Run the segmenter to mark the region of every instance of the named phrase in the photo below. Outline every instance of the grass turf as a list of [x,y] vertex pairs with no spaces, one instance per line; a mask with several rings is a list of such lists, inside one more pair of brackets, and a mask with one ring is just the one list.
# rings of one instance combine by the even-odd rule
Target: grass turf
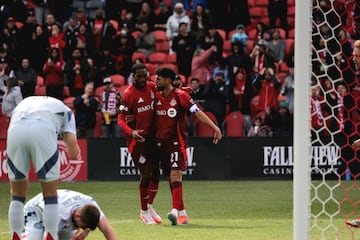
[[[138,182],[87,182],[61,183],[59,188],[66,188],[82,192],[92,196],[96,199],[112,225],[119,239],[134,240],[164,240],[175,239],[206,240],[254,240],[265,239],[288,240],[293,238],[293,199],[292,201],[293,191],[292,181],[184,181],[184,200],[190,219],[190,225],[171,226],[165,215],[171,210],[171,198],[167,182],[162,179],[159,192],[153,204],[157,211],[163,218],[163,223],[159,225],[144,225],[139,218]],[[316,228],[312,228],[311,239],[360,239],[360,235],[357,230],[344,226],[344,216],[336,215],[329,230],[324,233]],[[0,183],[1,194],[0,199],[0,240],[9,240],[9,234],[7,216],[7,210],[9,202],[9,187],[7,183]],[[29,192],[28,199],[40,191],[39,183],[31,183]],[[96,230],[90,234],[87,239],[94,240],[104,239],[100,231]],[[319,225],[327,224],[327,217],[322,215],[316,223]],[[321,212],[321,204],[312,208],[312,212]],[[330,205],[329,212],[336,212],[338,206]],[[339,198],[342,192],[338,192]]]

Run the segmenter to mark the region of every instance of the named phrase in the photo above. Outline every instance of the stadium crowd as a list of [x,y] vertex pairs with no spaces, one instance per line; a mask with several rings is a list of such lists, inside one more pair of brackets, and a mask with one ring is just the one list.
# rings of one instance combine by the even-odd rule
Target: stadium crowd
[[[231,136],[233,129],[240,129],[237,136],[292,136],[294,105],[294,25],[295,1],[279,0],[185,0],[181,1],[167,0],[148,1],[144,0],[36,0],[26,1],[5,1],[0,10],[0,91],[4,100],[12,86],[6,87],[9,78],[16,78],[23,98],[33,95],[49,95],[62,100],[76,112],[84,123],[90,113],[90,120],[81,125],[78,116],[77,121],[84,136],[119,136],[119,128],[110,133],[107,125],[116,120],[116,107],[107,110],[109,97],[119,105],[122,91],[132,82],[131,66],[138,62],[145,63],[149,71],[149,80],[154,80],[156,67],[167,66],[176,70],[183,85],[193,88],[192,96],[203,110],[220,126],[226,136]],[[344,86],[343,94],[329,92],[328,96],[324,96],[318,91],[312,96],[313,126],[320,128],[327,123],[330,130],[339,126],[335,122],[324,121],[324,116],[334,109],[325,109],[323,98],[336,105],[344,98],[343,105],[352,108],[345,95],[353,96],[359,92],[352,60],[352,41],[359,37],[359,5],[354,1],[334,0],[334,10],[340,17],[342,27],[332,31],[329,25],[333,25],[329,19],[324,20],[321,13],[328,11],[332,3],[327,0],[314,1],[314,21],[325,24],[313,28],[315,46],[313,72],[328,71],[330,75],[314,82],[314,88],[328,86],[335,89]],[[87,103],[83,102],[85,114],[75,108],[74,101],[78,96],[90,95],[94,98],[91,113],[86,110]],[[340,41],[342,52],[334,59],[325,51],[338,51],[335,41],[326,41],[327,37]],[[340,74],[344,81],[333,87],[331,74]],[[189,117],[189,133],[195,136],[199,135]],[[346,127],[346,118],[350,117],[341,110],[336,112],[343,119],[342,124]],[[89,81],[93,83],[92,90],[84,92]],[[10,114],[1,116],[1,122],[6,122]],[[326,66],[335,65],[339,67],[334,70]],[[84,129],[93,130],[90,134],[84,133]],[[111,111],[111,120],[107,119]]]

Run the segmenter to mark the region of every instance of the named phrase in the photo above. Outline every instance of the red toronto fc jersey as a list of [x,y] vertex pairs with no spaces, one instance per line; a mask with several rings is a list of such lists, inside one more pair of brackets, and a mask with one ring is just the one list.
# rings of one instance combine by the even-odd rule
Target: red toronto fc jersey
[[[153,107],[155,95],[155,84],[151,82],[147,82],[147,86],[141,89],[137,88],[132,85],[127,88],[123,93],[120,107],[120,111],[122,115],[135,115],[135,122],[128,123],[135,129],[145,130],[140,134],[144,136],[153,135],[155,131],[154,126],[154,114]],[[132,130],[133,129],[126,129],[125,127],[125,132],[130,135]],[[121,123],[119,122],[119,126],[123,127]]]
[[170,141],[179,141],[181,145],[186,145],[187,136],[186,127],[186,113],[191,106],[195,104],[193,100],[188,93],[182,90],[178,89],[174,89],[168,97],[164,98],[161,92],[156,92],[156,96],[154,105],[156,117],[155,118],[156,135],[158,142],[166,144],[170,144]]

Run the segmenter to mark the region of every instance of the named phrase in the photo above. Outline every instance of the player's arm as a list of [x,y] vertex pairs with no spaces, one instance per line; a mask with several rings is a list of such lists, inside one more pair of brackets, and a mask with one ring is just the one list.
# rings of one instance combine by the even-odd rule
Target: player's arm
[[360,139],[358,139],[354,141],[352,145],[353,148],[357,150],[358,149],[360,149]]
[[117,240],[115,233],[112,227],[105,216],[103,216],[99,222],[98,227],[103,234],[107,240]]
[[70,159],[77,159],[80,154],[80,149],[78,145],[77,138],[78,137],[74,134],[69,132],[64,132],[63,135],[63,141],[65,142],[66,148],[68,154]]
[[190,111],[194,113],[195,115],[199,120],[207,125],[214,130],[214,134],[213,143],[216,144],[222,139],[222,134],[220,129],[205,113],[199,109],[198,108],[196,105],[196,104],[191,107]]

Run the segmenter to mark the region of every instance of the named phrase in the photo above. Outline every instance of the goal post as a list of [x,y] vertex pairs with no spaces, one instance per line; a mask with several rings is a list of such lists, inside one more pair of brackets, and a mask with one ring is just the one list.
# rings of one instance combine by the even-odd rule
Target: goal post
[[310,117],[310,94],[311,72],[311,26],[312,22],[311,18],[312,10],[312,0],[296,0],[295,4],[296,8],[295,17],[295,90],[294,94],[295,96],[294,108],[296,109],[294,116],[294,155],[293,188],[293,240],[310,240],[310,188],[311,184],[310,167],[311,158]]

